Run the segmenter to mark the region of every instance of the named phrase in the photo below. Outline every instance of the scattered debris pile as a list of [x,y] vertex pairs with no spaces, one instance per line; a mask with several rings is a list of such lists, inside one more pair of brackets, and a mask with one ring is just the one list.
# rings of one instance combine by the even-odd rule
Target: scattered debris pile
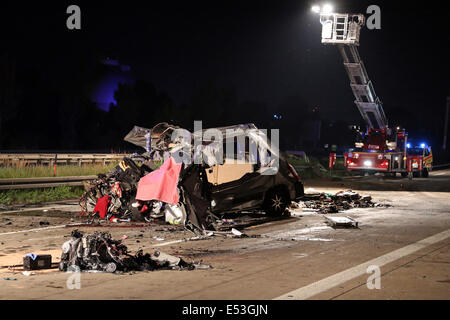
[[102,219],[107,219],[111,221],[119,221],[116,219],[131,219],[133,214],[132,207],[135,197],[138,183],[141,177],[152,171],[147,165],[143,164],[140,166],[132,159],[128,157],[124,157],[122,161],[111,171],[105,174],[100,174],[97,179],[85,184],[86,191],[81,198],[79,203],[84,213],[89,213]]
[[140,271],[151,271],[157,269],[174,269],[178,270],[185,269],[191,270],[198,267],[204,269],[204,265],[185,262],[183,259],[166,254],[162,252],[156,251],[153,254],[145,253],[141,250],[133,255],[129,253],[127,247],[122,243],[127,237],[117,240],[113,239],[110,233],[106,232],[96,232],[87,236],[77,230],[71,232],[72,239],[66,242],[62,246],[62,250],[61,261],[59,267],[60,271],[99,271],[112,273],[117,272]]
[[290,207],[299,208],[304,208],[311,209],[319,213],[323,214],[336,213],[353,208],[360,208],[375,207],[386,206],[381,204],[373,202],[371,195],[364,195],[362,196],[351,190],[341,191],[333,195],[328,193],[306,194],[301,198],[301,201],[292,203]]
[[341,217],[329,216],[331,217],[324,216],[326,222],[334,228],[358,228],[358,226],[359,222],[356,220],[352,218],[347,216]]
[[173,157],[168,157],[160,168],[153,170],[145,162],[150,158],[140,155],[140,159],[146,159],[140,166],[132,157],[124,157],[122,162],[113,170],[105,175],[101,175],[95,180],[85,186],[86,191],[80,199],[80,205],[83,212],[95,218],[104,219],[114,222],[145,221],[150,222],[156,219],[165,217],[165,221],[170,224],[180,224],[193,231],[209,229],[209,218],[208,202],[203,198],[201,185],[204,186],[201,166],[193,164],[187,167],[182,163],[176,163]]

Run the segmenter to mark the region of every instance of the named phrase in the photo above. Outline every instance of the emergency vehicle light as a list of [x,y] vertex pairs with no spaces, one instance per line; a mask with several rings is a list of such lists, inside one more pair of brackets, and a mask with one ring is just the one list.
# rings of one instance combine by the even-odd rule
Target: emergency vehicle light
[[372,161],[368,160],[367,160],[365,161],[364,162],[364,166],[368,167],[372,166]]

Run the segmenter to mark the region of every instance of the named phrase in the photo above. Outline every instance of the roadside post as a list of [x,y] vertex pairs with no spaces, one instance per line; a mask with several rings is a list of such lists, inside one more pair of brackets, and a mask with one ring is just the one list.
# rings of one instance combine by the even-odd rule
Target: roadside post
[[407,162],[407,163],[408,179],[411,180],[412,180],[413,176],[412,167],[412,159],[408,159]]
[[329,164],[330,176],[332,176],[332,169],[334,168],[336,161],[336,153],[330,153],[329,156]]
[[56,173],[57,159],[57,154],[55,154],[55,157],[53,165],[53,176],[56,177]]
[[421,178],[423,175],[422,170],[423,172],[423,157],[418,159],[421,161],[418,161],[418,165],[419,175]]

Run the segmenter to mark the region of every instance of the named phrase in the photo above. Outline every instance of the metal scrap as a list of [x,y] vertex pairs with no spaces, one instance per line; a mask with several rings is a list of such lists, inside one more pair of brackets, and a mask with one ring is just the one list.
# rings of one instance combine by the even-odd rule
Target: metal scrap
[[308,210],[309,209],[321,214],[325,214],[336,213],[354,208],[359,208],[378,207],[382,205],[372,201],[372,197],[369,195],[361,195],[351,190],[341,191],[333,195],[328,193],[305,194],[300,200],[299,202],[293,202],[291,205],[292,208],[300,208]]
[[335,228],[340,227],[351,227],[358,228],[358,226],[359,222],[356,220],[347,216],[341,217],[334,217],[324,216],[328,224]]
[[127,237],[117,240],[113,239],[109,232],[95,232],[92,234],[86,235],[75,229],[71,234],[72,238],[62,245],[61,261],[59,267],[60,271],[98,271],[111,273],[118,272],[141,271],[151,271],[157,269],[186,269],[190,270],[195,269],[195,263],[189,263],[178,257],[175,257],[156,250],[152,255],[139,250],[134,254],[130,254],[123,242]]

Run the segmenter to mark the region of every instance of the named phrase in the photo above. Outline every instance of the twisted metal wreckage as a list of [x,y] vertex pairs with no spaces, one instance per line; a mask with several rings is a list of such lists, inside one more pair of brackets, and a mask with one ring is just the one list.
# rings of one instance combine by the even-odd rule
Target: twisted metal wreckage
[[[212,129],[216,133],[212,135],[206,130],[200,130],[193,133],[167,123],[160,123],[151,129],[135,126],[127,135],[124,140],[146,149],[144,153],[125,157],[112,171],[102,175],[85,187],[86,191],[80,200],[82,211],[91,215],[114,222],[127,221],[150,221],[156,218],[165,216],[166,222],[173,224],[183,224],[187,229],[200,234],[208,230],[214,230],[212,223],[217,218],[213,212],[238,211],[263,205],[273,197],[274,206],[268,206],[266,212],[278,214],[282,213],[291,200],[303,194],[303,187],[295,170],[284,160],[280,159],[277,148],[271,148],[271,143],[263,131],[259,130],[252,124],[247,124]],[[216,191],[212,191],[204,170],[222,162],[224,141],[221,137],[226,137],[226,141],[239,142],[233,147],[237,152],[237,158],[248,162],[253,160],[252,171],[238,180],[248,192],[262,194],[255,199],[246,199],[245,205],[234,200],[238,196],[227,191],[227,183],[220,184]],[[265,188],[272,184],[277,187],[267,195]],[[160,168],[156,169],[155,161],[165,160]],[[217,201],[212,200],[210,195],[215,192]],[[249,148],[257,151],[255,160],[255,153],[249,152]]]
[[134,271],[152,271],[158,269],[187,270],[211,268],[211,266],[200,263],[189,263],[180,258],[156,250],[153,254],[144,253],[142,249],[138,250],[135,254],[131,254],[123,242],[127,237],[125,236],[118,240],[113,239],[110,233],[106,232],[97,232],[87,235],[77,230],[73,230],[71,234],[71,239],[65,242],[62,246],[61,262],[59,264],[59,270],[77,272],[82,271],[105,272],[112,273]]

